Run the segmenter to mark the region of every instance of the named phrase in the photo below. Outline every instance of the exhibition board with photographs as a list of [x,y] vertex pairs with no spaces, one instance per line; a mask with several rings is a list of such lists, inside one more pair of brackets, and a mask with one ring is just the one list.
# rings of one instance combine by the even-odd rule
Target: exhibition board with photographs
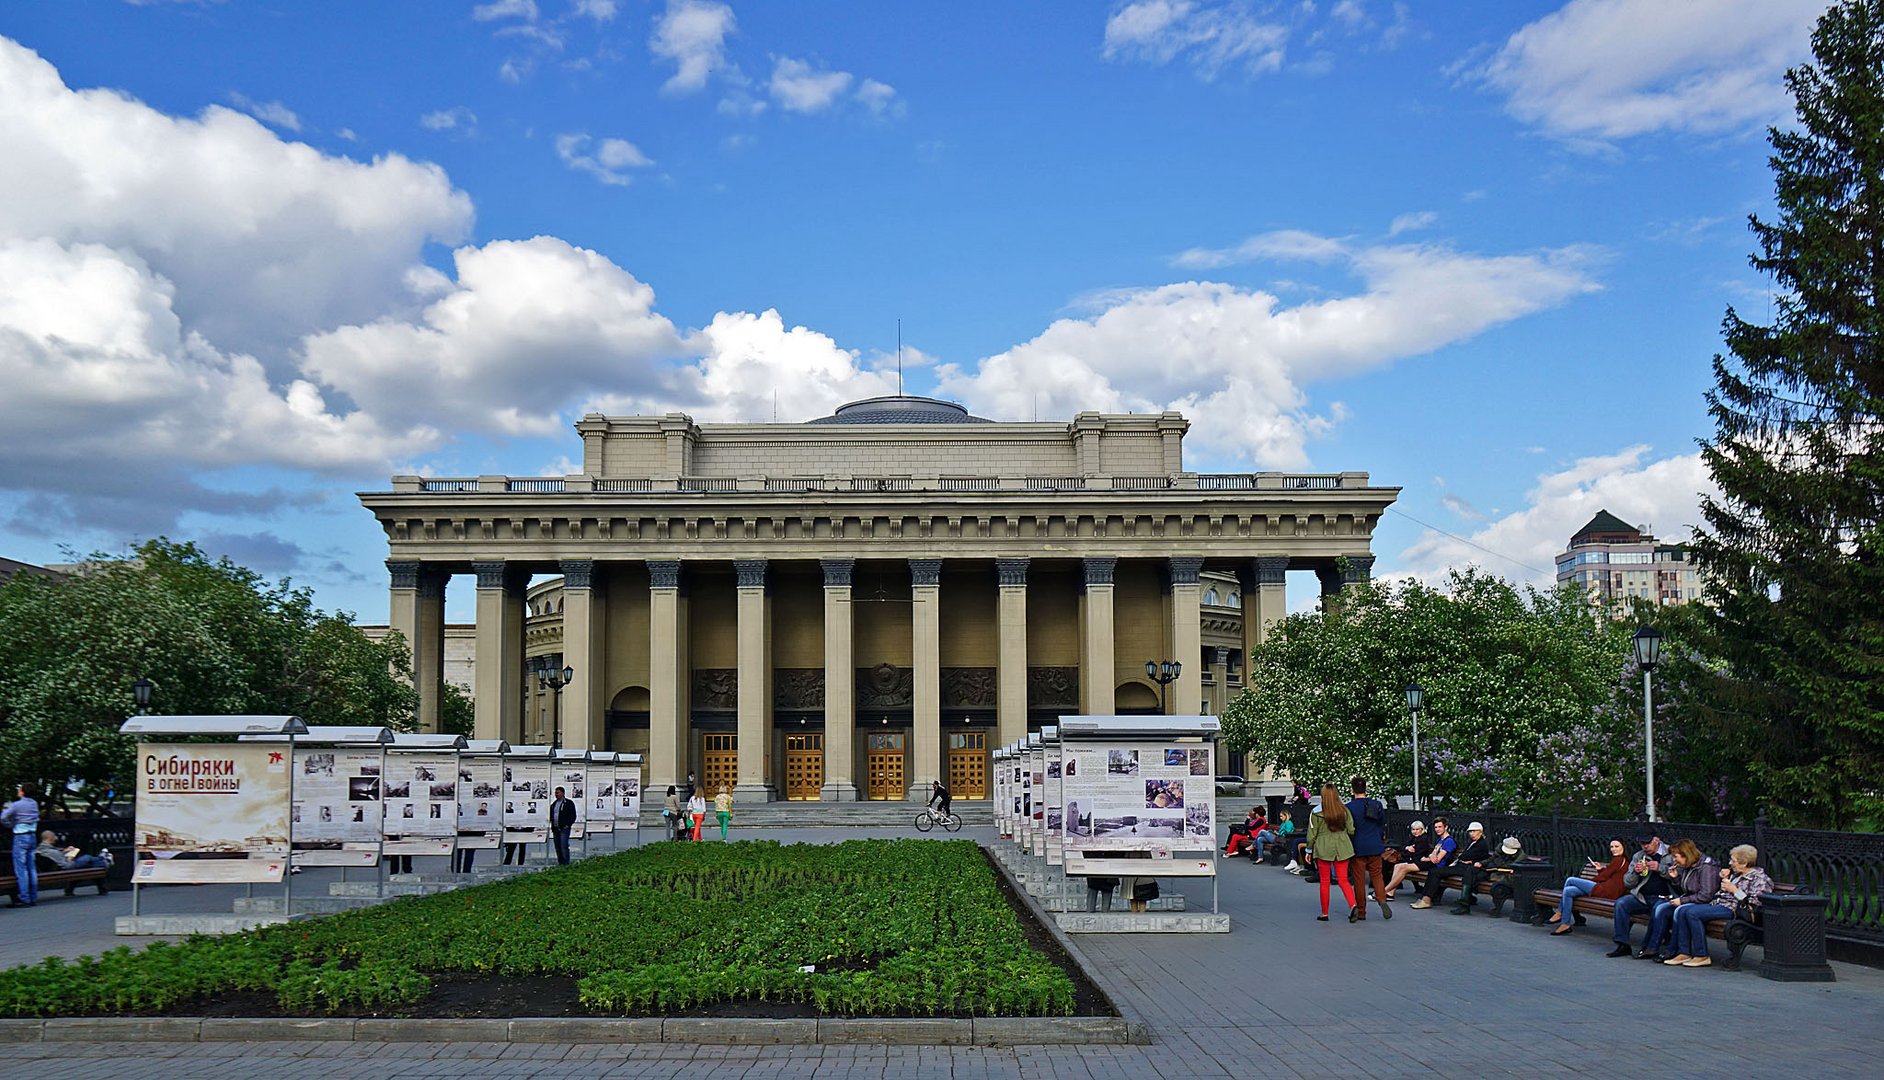
[[641,807],[641,792],[640,761],[619,761],[616,768],[614,816],[616,830],[638,830]]
[[372,866],[377,859],[382,835],[381,794],[383,751],[378,747],[295,747],[293,751],[295,782],[290,824],[297,865]]
[[504,822],[503,760],[495,754],[465,754],[460,757],[457,767],[459,790],[457,831],[460,849],[495,849],[499,844]]
[[506,843],[545,843],[548,838],[548,810],[551,800],[551,762],[546,758],[520,758],[506,757],[503,762],[503,834]]
[[1049,865],[1063,864],[1064,846],[1063,828],[1064,824],[1063,759],[1064,747],[1058,740],[1045,743],[1044,786],[1045,795],[1044,828],[1045,857]]
[[1026,757],[1027,779],[1031,794],[1029,820],[1029,849],[1036,858],[1044,858],[1046,852],[1045,833],[1046,814],[1045,749],[1040,745],[1030,745]]
[[1215,849],[1213,826],[1215,787],[1211,746],[1153,741],[1069,741],[1063,745],[1061,788],[1064,798],[1064,841],[1067,852],[1084,854],[1117,851],[1148,851],[1156,857],[1177,850]]
[[135,806],[134,843],[139,861],[133,880],[140,883],[279,882],[285,873],[290,840],[293,779],[288,745],[140,743],[137,748],[137,796]]
[[576,817],[569,836],[573,839],[582,839],[586,834],[588,804],[587,797],[589,764],[582,762],[558,761],[553,763],[554,784],[564,789],[565,795],[574,806]]
[[388,751],[382,785],[385,811],[384,834],[388,842],[385,851],[395,854],[449,854],[458,833],[458,755],[454,752]]
[[615,828],[615,795],[617,767],[613,762],[603,762],[591,761],[587,767],[587,797],[589,806],[585,816],[586,832],[593,834],[612,834]]
[[1007,750],[1003,748],[995,754],[990,764],[993,787],[991,802],[993,808],[997,835],[1002,838],[1012,837],[1011,814],[1007,804],[1009,788],[1010,763]]

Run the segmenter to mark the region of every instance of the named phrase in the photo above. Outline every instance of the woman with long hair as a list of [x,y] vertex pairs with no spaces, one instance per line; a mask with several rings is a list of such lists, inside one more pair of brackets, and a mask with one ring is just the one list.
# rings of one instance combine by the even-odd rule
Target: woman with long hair
[[1589,859],[1585,870],[1594,872],[1593,878],[1581,875],[1570,877],[1564,882],[1558,911],[1548,921],[1556,927],[1550,932],[1554,935],[1566,935],[1573,931],[1576,918],[1573,908],[1576,900],[1584,895],[1613,901],[1621,897],[1623,891],[1623,875],[1627,867],[1629,844],[1620,837],[1611,837],[1606,844],[1607,859],[1601,860],[1595,858]]
[[1319,878],[1321,910],[1318,921],[1328,921],[1331,876],[1339,886],[1349,906],[1348,921],[1353,924],[1358,918],[1355,893],[1348,876],[1348,862],[1354,854],[1352,838],[1355,832],[1355,825],[1333,784],[1327,784],[1322,787],[1320,807],[1311,815],[1308,843],[1315,856]]

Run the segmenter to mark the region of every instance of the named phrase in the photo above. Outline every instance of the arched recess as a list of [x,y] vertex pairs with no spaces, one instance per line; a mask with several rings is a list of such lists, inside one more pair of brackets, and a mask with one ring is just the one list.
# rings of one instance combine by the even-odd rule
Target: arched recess
[[611,712],[635,713],[633,712],[646,713],[650,710],[650,692],[648,688],[639,686],[630,686],[623,689],[615,695],[609,707]]
[[1157,689],[1144,681],[1134,680],[1119,684],[1114,692],[1115,712],[1120,715],[1156,715],[1162,712]]

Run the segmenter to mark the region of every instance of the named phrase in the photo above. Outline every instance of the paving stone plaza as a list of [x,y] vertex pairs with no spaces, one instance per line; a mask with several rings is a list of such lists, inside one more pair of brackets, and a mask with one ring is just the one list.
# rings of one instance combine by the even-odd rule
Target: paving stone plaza
[[[1676,969],[1604,957],[1607,933],[1593,926],[1563,939],[1505,921],[1399,908],[1394,920],[1316,923],[1316,889],[1276,869],[1239,861],[1223,865],[1220,900],[1233,921],[1230,935],[1079,935],[1074,946],[1124,1012],[1152,1029],[1149,1046],[781,1046],[318,1042],[38,1042],[0,1045],[0,1077],[373,1077],[380,1076],[577,1077],[871,1077],[1352,1076],[1570,1074],[1633,1044],[1657,1055],[1656,1075],[1703,1075],[1724,1066],[1749,1076],[1807,1069],[1814,1076],[1875,1076],[1884,1045],[1874,1018],[1884,1014],[1884,971],[1838,963],[1834,984],[1768,982],[1751,971]],[[83,895],[6,913],[0,964],[28,963],[52,951],[71,956],[116,945],[110,920],[128,909],[128,897]],[[228,910],[237,885],[164,889],[146,898],[153,910]],[[821,843],[863,835],[903,835],[903,830],[747,829],[747,837]],[[1183,885],[1192,904],[1209,905],[1208,881]],[[312,894],[333,871],[322,870],[297,878]],[[970,827],[962,836],[991,843],[993,830]]]

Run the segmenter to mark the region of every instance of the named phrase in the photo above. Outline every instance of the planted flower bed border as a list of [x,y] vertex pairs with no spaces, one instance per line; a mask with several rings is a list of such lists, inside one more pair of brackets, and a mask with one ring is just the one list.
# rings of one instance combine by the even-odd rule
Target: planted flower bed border
[[[1134,1031],[1049,932],[1022,909],[978,847],[967,841],[896,840],[782,847],[773,842],[655,846],[483,886],[232,936],[0,971],[0,1016],[55,1019],[0,1021],[0,1038],[60,1038],[107,1027],[171,1032],[147,1037],[215,1038],[229,1026],[310,1023],[289,1017],[348,1013],[324,1028],[377,1039],[396,1029],[476,1028],[479,1038],[529,1038],[531,1031],[590,1024],[619,1031],[613,1038],[712,1041],[1127,1041]],[[427,1008],[436,976],[474,991],[480,979],[518,984],[574,979],[580,1012],[518,1017],[538,1010],[506,991],[507,1018],[461,1019]],[[964,1018],[946,1037],[924,1020]],[[840,1020],[897,1016],[908,1023],[847,1024]]]

